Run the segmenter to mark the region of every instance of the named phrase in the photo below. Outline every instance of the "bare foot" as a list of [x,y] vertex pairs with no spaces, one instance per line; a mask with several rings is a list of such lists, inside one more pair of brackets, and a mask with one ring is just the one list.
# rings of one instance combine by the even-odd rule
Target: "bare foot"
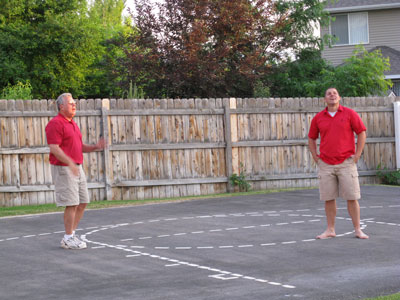
[[359,230],[355,230],[355,234],[357,238],[364,239],[368,239],[369,237],[369,236],[362,232],[361,229],[357,229]]
[[320,239],[324,239],[336,237],[336,235],[335,231],[332,231],[327,229],[325,232],[320,235],[319,235],[315,238]]

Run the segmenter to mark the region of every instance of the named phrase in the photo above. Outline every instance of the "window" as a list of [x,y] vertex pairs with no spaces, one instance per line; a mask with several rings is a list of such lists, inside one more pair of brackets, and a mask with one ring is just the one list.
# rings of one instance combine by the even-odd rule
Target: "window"
[[368,31],[368,13],[352,13],[350,14],[331,15],[336,19],[331,22],[330,30],[331,28],[331,35],[337,38],[336,45],[350,45],[354,44],[367,43],[369,42]]

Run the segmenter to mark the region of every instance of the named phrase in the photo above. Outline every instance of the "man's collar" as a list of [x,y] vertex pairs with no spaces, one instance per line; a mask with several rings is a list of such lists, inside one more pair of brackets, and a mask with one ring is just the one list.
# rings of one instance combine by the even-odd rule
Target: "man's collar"
[[[337,110],[338,113],[338,111],[341,112],[343,111],[343,105],[342,107],[339,103],[339,106]],[[325,114],[326,113],[330,112],[328,110],[328,106],[326,106],[325,110]]]

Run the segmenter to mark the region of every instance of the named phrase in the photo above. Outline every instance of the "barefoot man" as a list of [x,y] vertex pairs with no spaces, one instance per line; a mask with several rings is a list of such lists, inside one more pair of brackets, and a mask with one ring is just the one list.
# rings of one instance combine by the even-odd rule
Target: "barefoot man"
[[[340,197],[347,201],[347,208],[355,230],[355,237],[366,240],[369,236],[362,232],[360,225],[360,207],[358,201],[360,198],[360,188],[358,178],[358,173],[356,164],[362,153],[365,144],[366,136],[366,129],[360,117],[354,110],[344,107],[339,104],[341,98],[336,88],[328,88],[325,93],[325,100],[327,107],[316,115],[312,120],[308,136],[309,148],[313,158],[318,166],[318,171],[320,199],[325,202],[325,209],[327,220],[327,229],[321,234],[316,237],[320,239],[335,237],[336,198]],[[317,154],[317,144],[316,140],[320,135],[320,155]],[[355,145],[354,132],[358,135],[357,148]]]

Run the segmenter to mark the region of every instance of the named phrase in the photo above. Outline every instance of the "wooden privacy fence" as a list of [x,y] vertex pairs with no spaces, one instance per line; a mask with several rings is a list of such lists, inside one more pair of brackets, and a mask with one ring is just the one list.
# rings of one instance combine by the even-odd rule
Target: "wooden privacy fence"
[[[84,155],[84,167],[88,180],[89,191],[92,201],[105,200],[138,199],[223,193],[232,189],[227,180],[234,173],[244,172],[254,189],[301,187],[317,186],[316,167],[307,148],[307,135],[312,117],[324,107],[324,99],[310,98],[232,99],[151,99],[112,100],[102,99],[77,100],[78,113],[74,119],[80,128],[85,143],[94,143],[103,135],[110,145],[105,150]],[[0,100],[0,206],[10,206],[49,203],[54,203],[54,189],[45,134],[45,126],[56,113],[54,100]],[[359,161],[360,183],[376,183],[376,168],[380,164],[391,170],[396,168],[396,159],[393,102],[400,101],[399,97],[389,98],[343,98],[342,104],[355,109],[361,116],[367,128],[367,141],[363,156]]]

